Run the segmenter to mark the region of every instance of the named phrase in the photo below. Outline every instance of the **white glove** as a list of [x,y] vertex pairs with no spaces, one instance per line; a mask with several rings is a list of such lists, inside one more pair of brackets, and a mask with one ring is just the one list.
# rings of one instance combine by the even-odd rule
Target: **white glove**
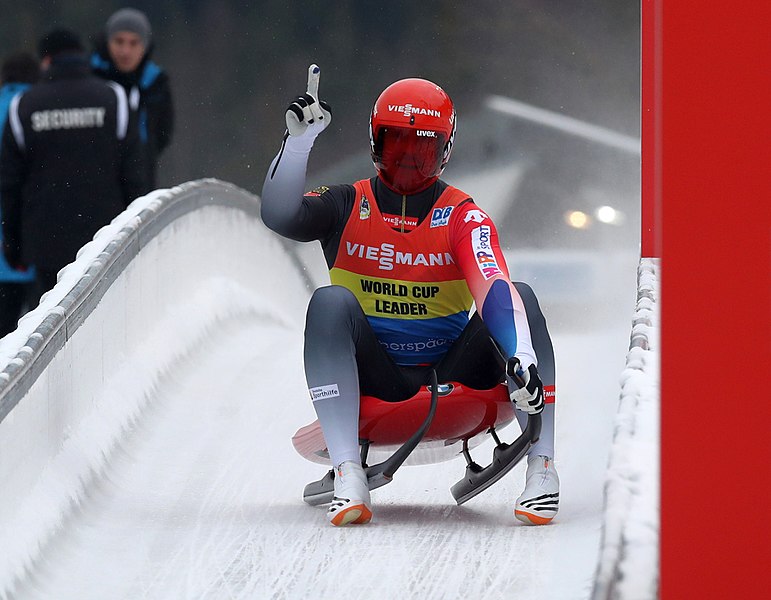
[[308,79],[307,92],[293,101],[289,106],[286,112],[285,118],[289,135],[295,137],[310,135],[313,139],[332,122],[331,107],[325,102],[318,100],[318,92],[320,69],[316,64],[311,64],[308,70]]
[[522,369],[520,361],[517,357],[513,357],[508,360],[506,367],[506,373],[510,399],[516,404],[517,408],[529,414],[537,414],[543,411],[544,405],[543,385],[535,365],[531,364],[526,371]]

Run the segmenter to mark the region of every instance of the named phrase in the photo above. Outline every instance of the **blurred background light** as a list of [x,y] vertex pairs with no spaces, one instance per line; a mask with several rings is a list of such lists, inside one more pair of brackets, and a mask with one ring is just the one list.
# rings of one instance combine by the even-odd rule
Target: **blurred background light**
[[623,213],[610,206],[605,205],[596,209],[595,215],[598,220],[603,223],[617,225],[621,224],[624,220],[624,216]]
[[588,215],[581,211],[576,210],[572,211],[568,211],[565,216],[566,222],[572,227],[578,229],[583,229],[587,228],[590,224],[590,219]]

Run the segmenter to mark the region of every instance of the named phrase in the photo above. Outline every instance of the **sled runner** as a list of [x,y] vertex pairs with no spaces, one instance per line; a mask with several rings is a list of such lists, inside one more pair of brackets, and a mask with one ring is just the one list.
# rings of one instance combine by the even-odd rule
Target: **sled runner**
[[[388,402],[369,396],[361,397],[359,425],[362,462],[365,466],[371,491],[388,483],[402,464],[427,464],[445,461],[462,454],[467,462],[465,476],[451,487],[451,493],[459,505],[472,498],[500,479],[518,463],[540,436],[541,415],[530,415],[524,431],[510,444],[501,442],[497,433],[516,419],[505,383],[488,390],[477,390],[455,382],[437,384],[436,374],[432,372],[432,384],[422,387],[412,398],[399,402]],[[296,431],[291,442],[302,457],[314,462],[329,465],[329,457],[320,424],[316,421]],[[330,470],[321,480],[308,484],[304,491],[304,501],[315,506],[332,501],[334,471]],[[489,434],[496,443],[492,462],[484,468],[472,460],[470,450],[487,439]],[[367,460],[377,460],[376,464],[367,467]]]

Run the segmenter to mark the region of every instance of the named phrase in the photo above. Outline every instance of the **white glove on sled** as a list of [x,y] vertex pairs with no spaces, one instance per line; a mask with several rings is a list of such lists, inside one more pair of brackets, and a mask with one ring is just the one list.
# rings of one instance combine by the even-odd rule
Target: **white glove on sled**
[[285,117],[288,132],[291,137],[309,136],[311,141],[332,122],[331,107],[325,102],[318,100],[318,92],[320,69],[317,65],[311,64],[308,70],[308,79],[307,92],[293,101],[289,106],[286,112]]
[[513,357],[508,360],[506,367],[506,374],[510,398],[519,409],[529,414],[537,414],[543,411],[544,405],[543,385],[535,365],[531,364],[526,371],[522,369],[520,361],[517,357]]

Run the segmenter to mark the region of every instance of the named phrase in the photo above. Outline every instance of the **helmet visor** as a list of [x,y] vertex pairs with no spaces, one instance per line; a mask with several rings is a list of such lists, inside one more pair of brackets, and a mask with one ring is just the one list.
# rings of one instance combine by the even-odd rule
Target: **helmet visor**
[[405,194],[416,193],[423,190],[440,174],[444,148],[447,140],[443,133],[434,131],[396,127],[383,127],[378,131],[373,159],[383,181],[394,191]]

